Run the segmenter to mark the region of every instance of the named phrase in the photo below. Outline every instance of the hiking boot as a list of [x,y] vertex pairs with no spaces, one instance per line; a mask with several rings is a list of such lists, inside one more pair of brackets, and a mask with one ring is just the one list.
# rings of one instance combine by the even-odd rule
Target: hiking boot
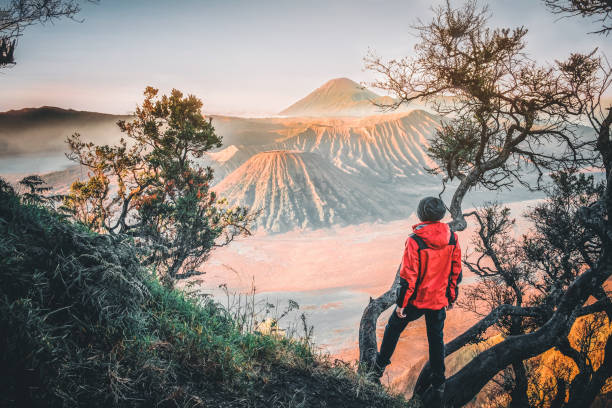
[[379,354],[377,352],[377,357],[373,366],[372,367],[371,371],[372,375],[372,381],[378,385],[382,385],[380,380],[384,373],[385,369],[388,364],[389,363],[386,364],[382,363],[379,358]]

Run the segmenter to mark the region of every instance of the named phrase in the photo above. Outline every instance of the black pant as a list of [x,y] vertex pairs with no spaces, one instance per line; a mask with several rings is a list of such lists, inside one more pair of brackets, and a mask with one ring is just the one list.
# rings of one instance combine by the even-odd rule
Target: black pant
[[446,312],[444,308],[440,310],[418,309],[410,305],[405,308],[406,318],[399,318],[394,311],[391,316],[386,326],[377,363],[382,367],[390,364],[390,359],[395,349],[401,333],[405,328],[409,322],[416,320],[425,314],[427,334],[429,346],[429,359],[432,371],[432,383],[435,387],[445,382],[444,345],[443,335],[444,321],[446,316]]

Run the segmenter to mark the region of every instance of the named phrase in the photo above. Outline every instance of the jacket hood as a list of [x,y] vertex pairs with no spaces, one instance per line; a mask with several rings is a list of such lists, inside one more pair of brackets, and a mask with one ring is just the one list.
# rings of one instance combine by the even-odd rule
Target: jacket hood
[[421,238],[428,246],[434,249],[438,249],[448,245],[450,238],[450,229],[448,224],[439,222],[423,222],[418,224],[417,224],[412,227],[415,234]]

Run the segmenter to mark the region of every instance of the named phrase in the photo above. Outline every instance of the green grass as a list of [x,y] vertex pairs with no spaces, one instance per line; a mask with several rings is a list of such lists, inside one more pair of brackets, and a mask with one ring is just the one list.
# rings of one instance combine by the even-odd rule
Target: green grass
[[0,384],[0,406],[175,407],[384,407],[409,406],[402,398],[390,395],[356,372],[354,367],[343,362],[333,362],[316,352],[307,340],[247,332],[225,308],[209,299],[191,297],[180,291],[166,289],[141,266],[129,239],[95,234],[50,210],[34,205],[25,204],[0,179],[0,368],[3,380]]

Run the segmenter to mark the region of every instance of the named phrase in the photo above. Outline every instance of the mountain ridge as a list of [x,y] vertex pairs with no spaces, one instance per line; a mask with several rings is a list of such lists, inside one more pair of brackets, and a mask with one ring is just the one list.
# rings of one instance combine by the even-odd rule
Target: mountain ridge
[[129,115],[122,115],[90,111],[77,110],[69,108],[62,108],[54,106],[43,105],[39,107],[27,107],[19,109],[14,109],[0,112],[0,125],[4,126],[9,125],[13,122],[19,123],[20,121],[33,120],[50,120],[54,121],[68,118],[85,117],[92,119],[99,118],[97,119],[117,118],[132,117]]
[[118,115],[61,108],[50,106],[43,106],[38,108],[25,108],[0,112],[0,157],[20,155],[30,155],[54,153],[61,154],[66,151],[65,139],[70,135],[76,132],[81,133],[88,140],[93,138],[106,143],[119,138],[120,132],[115,123],[119,120],[132,118],[127,115]]
[[317,153],[345,172],[374,178],[384,182],[411,177],[423,178],[423,167],[430,167],[434,164],[427,154],[428,138],[439,125],[439,117],[424,111],[417,110],[409,112],[372,116],[360,118],[316,118],[310,121],[298,119],[285,119],[289,122],[286,127],[283,119],[275,119],[276,127],[271,127],[268,136],[262,136],[263,142],[258,145],[251,140],[248,145],[241,144],[239,140],[232,139],[233,148],[227,147],[223,150],[223,160],[213,160],[222,154],[218,152],[208,154],[218,175],[224,176],[229,174],[241,165],[255,153],[267,150],[294,150]]

